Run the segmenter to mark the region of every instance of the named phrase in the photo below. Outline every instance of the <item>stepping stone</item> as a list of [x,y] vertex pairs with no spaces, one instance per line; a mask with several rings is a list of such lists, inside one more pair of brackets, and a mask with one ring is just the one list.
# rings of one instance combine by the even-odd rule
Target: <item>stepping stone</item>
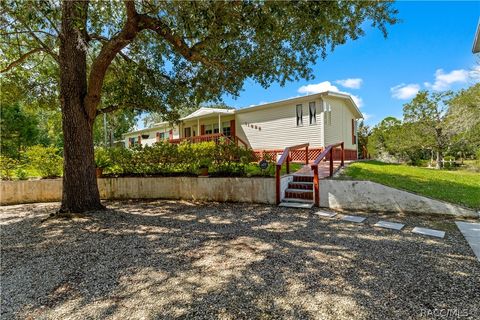
[[392,229],[397,230],[401,230],[404,226],[404,224],[391,222],[385,221],[379,221],[373,226],[384,228]]
[[337,213],[333,212],[322,211],[318,211],[313,214],[323,217],[326,217],[331,218],[337,215]]
[[444,238],[445,234],[445,232],[443,231],[425,228],[420,227],[416,227],[411,231],[414,233],[431,236],[440,238]]
[[350,222],[360,223],[364,221],[367,218],[363,217],[357,216],[345,215],[347,216],[344,216],[340,219],[342,220]]
[[477,258],[480,262],[480,223],[476,223],[458,222],[459,221],[455,222],[457,226],[460,230],[469,244]]

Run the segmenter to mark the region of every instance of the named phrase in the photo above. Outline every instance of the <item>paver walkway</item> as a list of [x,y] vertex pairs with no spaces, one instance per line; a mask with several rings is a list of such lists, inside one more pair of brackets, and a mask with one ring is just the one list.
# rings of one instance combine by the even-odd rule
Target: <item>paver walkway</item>
[[462,233],[472,249],[474,253],[480,262],[480,223],[472,223],[462,222],[456,221],[458,222],[455,222],[457,226]]

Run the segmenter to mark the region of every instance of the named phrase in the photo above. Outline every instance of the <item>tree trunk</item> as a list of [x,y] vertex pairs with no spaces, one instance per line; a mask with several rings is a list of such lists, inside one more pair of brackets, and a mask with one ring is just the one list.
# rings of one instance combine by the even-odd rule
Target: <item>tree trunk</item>
[[85,32],[88,1],[63,1],[62,8],[62,31],[60,49],[60,89],[62,112],[62,124],[64,139],[64,167],[62,200],[60,212],[82,212],[104,208],[100,200],[95,171],[93,139],[93,125],[94,121],[85,108],[85,97],[87,93],[87,72]]
[[439,150],[437,150],[436,153],[436,169],[441,169],[442,167],[442,158],[443,160],[442,152]]

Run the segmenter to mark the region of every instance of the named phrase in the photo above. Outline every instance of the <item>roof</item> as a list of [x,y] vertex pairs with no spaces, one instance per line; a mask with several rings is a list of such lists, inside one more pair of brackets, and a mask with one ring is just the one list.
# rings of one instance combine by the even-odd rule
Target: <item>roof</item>
[[259,109],[263,109],[277,106],[278,105],[288,103],[293,103],[305,100],[306,99],[310,99],[328,97],[333,97],[342,99],[347,101],[350,106],[352,107],[357,119],[364,118],[358,107],[349,94],[345,93],[336,92],[328,91],[324,91],[324,92],[307,95],[281,100],[255,106],[242,108],[243,109],[239,109],[234,113],[240,113],[253,111]]
[[215,108],[201,107],[201,108],[192,113],[185,117],[179,119],[182,120],[189,120],[198,118],[210,115],[220,114],[229,115],[234,114],[235,110],[236,109],[225,109]]
[[473,46],[472,51],[474,53],[480,53],[480,18],[477,26],[476,34],[475,34]]

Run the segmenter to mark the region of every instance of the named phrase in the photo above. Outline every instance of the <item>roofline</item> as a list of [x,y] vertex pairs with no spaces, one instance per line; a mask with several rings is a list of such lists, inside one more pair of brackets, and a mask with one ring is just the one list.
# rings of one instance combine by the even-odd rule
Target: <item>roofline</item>
[[[216,109],[217,110],[225,110],[225,112],[213,112],[208,115],[197,116],[189,118],[185,117],[178,119],[181,121],[188,120],[188,121],[197,119],[212,115],[219,114],[236,115],[234,114],[253,111],[263,109],[290,102],[294,102],[300,100],[316,98],[321,98],[327,96],[336,97],[342,99],[348,100],[353,107],[358,117],[355,119],[364,119],[363,115],[356,104],[352,99],[351,95],[344,93],[328,91],[324,91],[324,92],[301,96],[267,103],[250,107],[246,107],[241,109]],[[152,125],[152,127],[146,128],[139,130],[128,132],[122,135],[124,137],[127,135],[146,132],[160,128],[166,124],[167,124],[171,127],[169,122],[163,122]],[[214,108],[203,107],[194,112],[196,112],[202,109],[215,109]]]
[[166,124],[168,125],[170,123],[166,122],[160,122],[162,123],[157,123],[155,124],[151,127],[138,130],[127,132],[123,134],[122,133],[122,137],[124,137],[127,135],[129,135],[134,134],[147,132],[151,130],[161,128]]
[[290,103],[294,103],[294,102],[299,100],[303,100],[307,98],[321,98],[326,96],[330,96],[348,100],[353,106],[359,117],[357,119],[363,118],[362,114],[358,107],[349,94],[329,91],[325,91],[323,92],[307,95],[281,100],[276,101],[250,107],[246,107],[241,109],[236,109],[235,113],[241,113],[253,111],[259,109],[263,109],[290,102]]
[[475,53],[480,53],[480,17],[479,20],[477,24],[476,34],[475,35],[473,44],[472,51],[475,55]]

